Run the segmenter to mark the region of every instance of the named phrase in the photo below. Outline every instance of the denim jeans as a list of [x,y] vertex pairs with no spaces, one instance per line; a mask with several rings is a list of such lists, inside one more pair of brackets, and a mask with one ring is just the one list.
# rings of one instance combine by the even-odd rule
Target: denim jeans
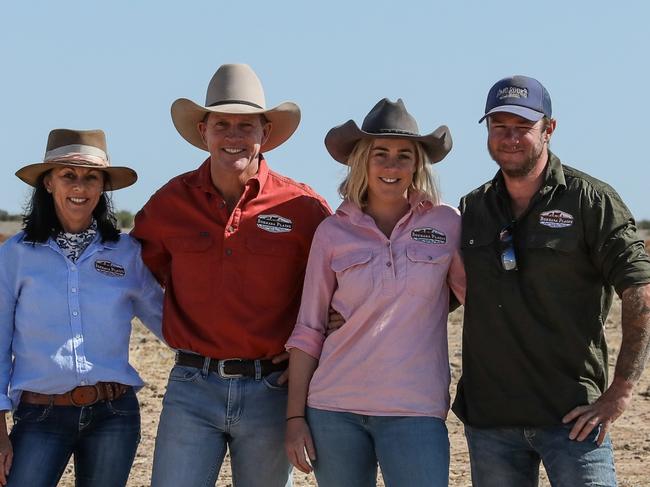
[[312,463],[319,487],[376,487],[377,462],[381,468],[386,487],[444,487],[448,486],[449,462],[449,443],[446,425],[442,419],[430,417],[382,416],[370,416],[308,408],[306,414],[316,450],[316,460]]
[[152,477],[152,487],[203,486],[214,486],[227,449],[230,449],[233,486],[238,487],[281,487],[290,486],[290,465],[284,449],[284,439],[287,386],[278,386],[276,382],[281,372],[275,372],[259,380],[252,378],[228,379],[221,378],[217,373],[191,367],[177,365],[171,371],[161,414],[156,441]]
[[14,414],[14,424],[10,436],[14,452],[14,459],[8,478],[8,487],[52,487],[56,486],[71,456],[74,456],[76,487],[117,487],[126,485],[140,438],[140,416],[138,402],[134,391],[130,388],[123,396],[113,401],[104,401],[88,407],[35,405],[20,403]]
[[540,460],[543,463],[552,487],[572,487],[593,486],[612,487],[617,485],[611,441],[608,435],[600,448],[595,442],[599,431],[597,427],[583,442],[568,439],[572,424],[543,428],[498,428],[482,429],[465,426],[470,458],[473,487],[536,487],[538,484]]

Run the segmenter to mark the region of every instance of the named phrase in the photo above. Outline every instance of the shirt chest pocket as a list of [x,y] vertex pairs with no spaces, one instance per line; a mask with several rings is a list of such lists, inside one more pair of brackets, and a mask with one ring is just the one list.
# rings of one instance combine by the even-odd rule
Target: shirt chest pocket
[[406,247],[406,291],[410,295],[433,299],[437,297],[446,284],[447,275],[451,257],[451,254],[440,254],[438,249],[431,248],[417,245],[411,245]]
[[176,298],[180,301],[185,301],[189,304],[206,301],[212,299],[213,281],[217,265],[215,253],[212,248],[213,244],[212,238],[208,236],[190,237],[185,236],[181,237],[171,237],[165,243],[172,257],[171,272],[171,278]]
[[337,284],[337,293],[341,293],[343,299],[352,304],[352,307],[360,305],[363,301],[371,292],[375,284],[372,267],[373,254],[371,250],[364,249],[349,252],[333,257],[331,263],[331,269],[336,274]]

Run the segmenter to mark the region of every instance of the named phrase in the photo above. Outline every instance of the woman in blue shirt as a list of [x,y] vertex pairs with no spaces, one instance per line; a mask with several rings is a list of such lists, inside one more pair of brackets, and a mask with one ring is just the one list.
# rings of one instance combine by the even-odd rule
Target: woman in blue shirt
[[[24,221],[24,230],[0,246],[0,445],[0,485],[37,487],[56,485],[73,454],[77,486],[118,486],[126,484],[140,437],[139,405],[134,390],[142,387],[143,382],[128,361],[131,320],[135,315],[161,339],[162,290],[141,260],[139,243],[118,231],[106,191],[127,187],[136,181],[137,175],[131,168],[109,166],[104,133],[100,130],[82,131],[59,129],[50,132],[44,161],[22,167],[15,175],[35,188]],[[8,436],[4,414],[14,409],[14,426]]]

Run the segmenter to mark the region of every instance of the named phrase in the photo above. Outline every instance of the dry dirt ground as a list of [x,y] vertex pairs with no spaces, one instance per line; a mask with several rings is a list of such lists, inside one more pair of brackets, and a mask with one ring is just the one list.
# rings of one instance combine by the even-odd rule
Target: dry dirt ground
[[[131,354],[132,362],[148,384],[139,394],[142,410],[142,439],[128,485],[132,487],[143,487],[148,486],[156,428],[167,377],[173,357],[172,353],[162,345],[142,325],[136,324],[131,342]],[[636,390],[632,404],[623,417],[617,421],[612,435],[614,443],[619,482],[621,487],[644,487],[650,485],[650,371],[646,371]],[[448,420],[451,442],[451,457],[450,486],[471,486],[466,445],[460,423],[451,412]],[[459,375],[461,354],[460,345],[462,315],[460,310],[451,315],[449,329],[449,341],[452,372],[452,392]],[[616,300],[606,325],[610,348],[611,366],[617,353],[620,341],[620,302]],[[296,472],[293,484],[298,487],[316,486],[314,478]],[[229,487],[231,483],[226,463],[216,486]],[[60,485],[73,486],[70,465]],[[549,486],[545,478],[540,485]]]

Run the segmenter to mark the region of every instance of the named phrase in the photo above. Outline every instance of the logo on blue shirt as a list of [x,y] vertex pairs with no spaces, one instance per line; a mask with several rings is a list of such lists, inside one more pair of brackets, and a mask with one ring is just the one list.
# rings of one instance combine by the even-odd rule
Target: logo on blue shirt
[[113,277],[122,277],[125,275],[125,271],[124,267],[120,266],[119,264],[115,264],[110,261],[106,260],[96,260],[95,263],[95,269],[99,272],[106,275]]

